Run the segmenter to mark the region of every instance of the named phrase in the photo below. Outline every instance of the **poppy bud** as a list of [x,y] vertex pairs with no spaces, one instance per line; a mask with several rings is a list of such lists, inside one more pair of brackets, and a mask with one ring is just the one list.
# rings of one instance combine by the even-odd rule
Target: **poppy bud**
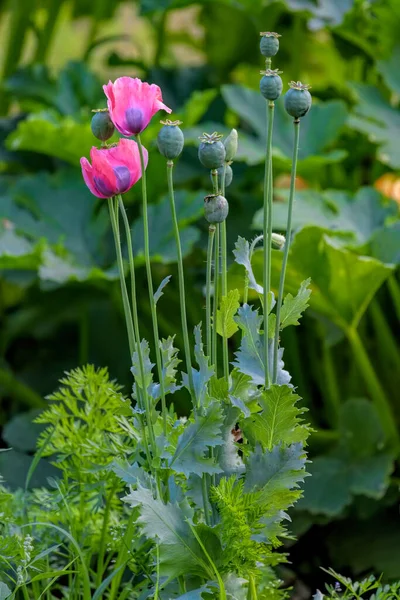
[[221,195],[212,194],[205,197],[204,202],[204,212],[206,220],[210,223],[220,223],[224,221],[228,215],[229,210],[229,206],[226,198]]
[[286,240],[285,236],[276,233],[272,233],[271,240],[272,247],[275,249],[281,249],[285,246]]
[[238,134],[236,129],[232,129],[230,133],[224,141],[225,150],[226,152],[225,161],[232,161],[236,155],[238,147]]
[[[232,183],[233,177],[233,172],[231,167],[228,163],[228,165],[226,165],[225,176],[225,187],[227,187]],[[222,179],[224,170],[224,166],[222,166],[217,169],[218,177],[218,189],[222,188]],[[212,184],[213,182],[212,172],[210,175],[211,180]]]
[[310,86],[299,82],[292,82],[289,83],[290,88],[284,96],[284,106],[289,115],[293,117],[297,120],[307,114],[311,107],[312,99],[310,92],[308,91]]
[[157,138],[157,145],[160,152],[163,156],[169,160],[172,160],[178,157],[182,152],[184,144],[184,136],[182,131],[179,126],[183,122],[179,121],[171,121],[169,119],[160,122],[164,125],[159,132]]
[[198,155],[199,159],[203,166],[211,170],[220,168],[219,167],[224,164],[226,153],[224,144],[220,141],[222,136],[215,132],[210,135],[205,133],[200,137],[201,143],[199,147]]
[[103,142],[111,138],[114,132],[114,125],[111,120],[108,110],[96,110],[92,118],[91,123],[91,128],[92,132],[95,137]]
[[279,38],[281,35],[274,32],[261,32],[260,34],[261,38],[260,43],[260,48],[261,54],[267,58],[270,58],[276,55],[279,49]]
[[264,75],[260,81],[260,90],[265,99],[272,101],[276,100],[281,94],[283,85],[282,80],[280,76],[281,71],[268,69],[264,71],[259,72]]

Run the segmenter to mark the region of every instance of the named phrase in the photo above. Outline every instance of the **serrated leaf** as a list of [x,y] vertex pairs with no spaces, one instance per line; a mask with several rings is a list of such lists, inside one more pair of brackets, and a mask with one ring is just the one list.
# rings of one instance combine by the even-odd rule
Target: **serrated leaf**
[[262,411],[252,415],[243,422],[242,427],[247,438],[254,444],[259,443],[265,448],[271,451],[273,447],[279,443],[289,445],[300,441],[304,444],[309,434],[307,426],[303,424],[301,416],[305,410],[296,407],[296,404],[300,398],[293,390],[294,389],[286,385],[272,385],[269,389],[263,390],[257,399]]
[[263,499],[270,504],[272,510],[283,511],[294,503],[300,496],[299,483],[304,481],[306,474],[305,468],[306,456],[302,444],[296,443],[288,447],[274,446],[271,451],[267,450],[263,452],[259,445],[248,459],[245,481],[245,491],[261,491]]
[[[164,385],[164,389],[166,393],[173,393],[182,387],[176,383],[177,367],[181,361],[178,357],[179,350],[173,345],[175,336],[170,336],[166,339],[163,339],[160,343],[161,358],[162,366],[162,373]],[[149,394],[153,399],[158,400],[161,396],[161,389],[159,383],[151,383],[149,390]]]
[[131,371],[134,376],[135,380],[135,386],[136,384],[142,389],[148,389],[152,382],[153,377],[152,370],[155,364],[150,362],[150,352],[149,345],[147,340],[143,339],[140,344],[141,349],[141,353],[143,361],[144,375],[144,382],[142,377],[139,358],[138,352],[134,351],[132,358],[132,364]]
[[155,304],[156,304],[163,294],[163,290],[165,287],[169,282],[171,278],[171,275],[167,275],[161,282],[158,288],[154,294],[154,300]]
[[240,295],[239,290],[235,289],[229,291],[227,296],[224,296],[221,301],[220,307],[217,311],[217,317],[216,326],[218,334],[225,338],[230,338],[238,330],[238,326],[234,320],[234,318],[240,305],[239,299]]
[[165,504],[161,501],[154,498],[150,490],[142,487],[138,488],[122,499],[132,507],[139,507],[140,515],[137,520],[147,538],[159,542],[160,568],[160,575],[170,578],[177,577],[183,574],[194,574],[207,577],[208,573],[202,560],[203,552],[191,530],[186,520],[188,515],[179,505],[169,503]]
[[299,325],[299,320],[308,306],[308,301],[311,294],[311,289],[308,287],[312,279],[309,278],[302,282],[296,297],[289,293],[285,296],[281,311],[280,328],[281,330],[290,325]]
[[219,446],[223,444],[223,439],[221,433],[221,429],[223,422],[222,410],[220,404],[216,402],[212,402],[205,410],[204,415],[196,415],[196,421],[187,424],[184,432],[180,435],[175,451],[168,464],[171,469],[178,473],[183,473],[187,478],[191,473],[199,475],[204,473],[213,474],[221,472],[221,468],[216,464],[215,460],[209,457],[209,448]]
[[263,287],[258,284],[255,278],[252,267],[250,259],[250,246],[248,241],[244,238],[239,236],[237,241],[235,244],[235,248],[233,251],[235,258],[236,263],[244,266],[247,272],[248,277],[249,281],[249,287],[255,290],[258,294],[263,294]]
[[[207,384],[213,375],[214,373],[214,367],[210,366],[207,358],[204,353],[203,346],[201,328],[201,323],[194,328],[195,343],[194,352],[197,364],[198,364],[199,368],[198,370],[192,367],[192,372],[194,388],[195,398],[199,407],[204,405],[207,392]],[[189,382],[187,374],[183,372],[183,382],[186,388],[189,389]]]

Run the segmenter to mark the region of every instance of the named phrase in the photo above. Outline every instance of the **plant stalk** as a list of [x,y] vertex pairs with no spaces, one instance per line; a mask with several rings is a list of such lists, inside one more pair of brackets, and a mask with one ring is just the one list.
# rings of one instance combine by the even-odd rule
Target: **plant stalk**
[[192,371],[190,345],[188,331],[186,307],[185,286],[184,271],[178,221],[176,212],[173,182],[173,170],[174,164],[172,160],[168,160],[167,163],[167,173],[169,197],[174,233],[176,244],[178,263],[178,268],[179,290],[182,328],[186,365],[188,375],[190,392],[194,402],[195,398]]
[[213,329],[212,352],[212,362],[215,366],[215,373],[218,378],[218,366],[217,362],[218,358],[218,337],[216,324],[217,322],[217,313],[219,301],[219,266],[220,244],[220,229],[217,224],[215,232],[215,241],[214,264],[214,283],[213,306]]
[[210,223],[209,228],[207,255],[206,284],[206,334],[207,354],[209,363],[211,363],[212,353],[212,347],[211,304],[211,290],[212,270],[212,266],[213,246],[215,233],[216,229],[215,225],[211,224]]
[[[220,224],[221,246],[221,283],[222,297],[227,297],[227,234],[226,219]],[[228,383],[229,377],[229,363],[228,342],[228,338],[222,337],[223,361],[224,378]],[[222,178],[222,183],[221,192],[223,197],[225,197],[225,183],[227,164],[228,163],[224,162]]]
[[272,142],[274,111],[274,102],[270,101],[267,105],[267,137],[265,162],[264,183],[263,222],[263,301],[264,323],[264,364],[265,386],[267,389],[270,385],[269,350],[269,333],[268,328],[269,300],[271,284],[271,244],[272,222]]
[[142,176],[142,191],[143,213],[144,235],[144,247],[146,271],[148,283],[149,299],[151,310],[156,358],[157,369],[160,385],[161,399],[163,422],[166,422],[167,414],[165,395],[165,391],[163,374],[159,338],[156,304],[154,300],[154,296],[149,245],[149,235],[147,197],[147,187],[146,174],[143,151],[140,134],[138,134],[137,139],[140,157]]
[[290,246],[292,217],[295,189],[295,185],[299,142],[300,120],[294,120],[294,139],[292,163],[288,211],[286,234],[286,240],[280,276],[276,313],[276,321],[274,341],[273,372],[273,383],[277,382],[278,362],[279,336],[280,326],[280,316],[283,299],[284,287],[286,271]]

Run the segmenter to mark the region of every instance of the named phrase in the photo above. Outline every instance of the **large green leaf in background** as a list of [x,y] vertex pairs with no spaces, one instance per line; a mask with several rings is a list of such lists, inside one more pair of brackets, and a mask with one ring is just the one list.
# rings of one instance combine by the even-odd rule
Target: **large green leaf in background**
[[376,143],[379,147],[377,154],[378,159],[385,164],[395,169],[400,168],[400,147],[398,141],[398,133],[400,129],[400,111],[390,105],[381,92],[375,87],[353,82],[352,87],[357,97],[358,101],[349,120],[349,125],[353,128],[365,134],[371,142]]
[[39,266],[41,262],[42,246],[40,242],[34,243],[22,236],[16,233],[12,224],[6,221],[6,225],[0,221],[0,269],[13,269],[36,270]]
[[[346,155],[346,151],[339,149],[329,150],[330,146],[337,140],[341,129],[345,125],[347,118],[347,112],[346,105],[340,99],[322,103],[315,102],[307,118],[302,121],[301,128],[301,143],[299,151],[299,169],[309,169],[327,163],[341,161]],[[263,161],[265,157],[266,102],[259,92],[239,85],[224,85],[222,89],[222,95],[229,108],[233,110],[253,131],[255,135],[251,136],[241,130],[239,138],[240,142],[237,156],[237,160],[243,160],[249,164],[257,164]],[[283,161],[285,165],[289,165],[291,160],[293,139],[293,126],[292,121],[283,108],[283,100],[276,101],[273,146],[274,154],[276,158]]]
[[[345,331],[349,328],[356,328],[373,296],[392,271],[392,267],[370,257],[361,256],[350,250],[343,247],[328,231],[318,227],[305,227],[295,237],[291,247],[284,290],[295,295],[305,277],[311,277],[311,286],[312,291],[309,302],[312,310],[328,319]],[[272,281],[274,290],[277,290],[282,259],[282,252],[273,251],[272,262]],[[234,264],[230,270],[230,287],[243,289],[243,267]],[[253,256],[253,268],[257,281],[262,281],[262,251],[256,251]]]
[[316,2],[312,0],[287,0],[288,6],[293,10],[304,10],[313,15],[309,20],[308,25],[311,30],[319,30],[326,26],[336,26],[340,24],[346,14],[350,11],[354,4],[354,0],[320,0]]
[[[350,244],[356,246],[367,243],[373,235],[382,230],[386,231],[385,225],[388,219],[398,214],[398,207],[394,201],[384,200],[380,193],[373,188],[361,188],[354,196],[345,191],[327,190],[322,192],[314,190],[301,190],[297,192],[294,205],[292,224],[294,230],[306,226],[317,225],[321,227],[350,234],[352,240],[346,240],[346,246]],[[273,228],[282,231],[286,231],[287,215],[287,202],[275,202],[273,213]],[[254,216],[253,225],[254,229],[262,229],[262,208]]]
[[297,505],[298,510],[307,510],[314,514],[324,514],[330,516],[338,516],[352,501],[354,495],[365,495],[372,498],[379,499],[383,497],[389,484],[389,477],[393,469],[394,456],[385,450],[385,436],[375,407],[365,399],[354,399],[346,402],[341,408],[339,429],[340,433],[338,445],[331,454],[315,458],[309,468],[312,477],[306,480],[304,487],[304,496]]

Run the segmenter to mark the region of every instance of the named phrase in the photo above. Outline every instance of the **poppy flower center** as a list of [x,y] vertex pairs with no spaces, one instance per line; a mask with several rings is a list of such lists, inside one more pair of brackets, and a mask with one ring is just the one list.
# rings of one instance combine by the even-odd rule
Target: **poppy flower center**
[[126,122],[130,131],[135,134],[140,133],[144,128],[144,123],[143,114],[141,110],[137,108],[131,108],[126,109],[125,114]]

